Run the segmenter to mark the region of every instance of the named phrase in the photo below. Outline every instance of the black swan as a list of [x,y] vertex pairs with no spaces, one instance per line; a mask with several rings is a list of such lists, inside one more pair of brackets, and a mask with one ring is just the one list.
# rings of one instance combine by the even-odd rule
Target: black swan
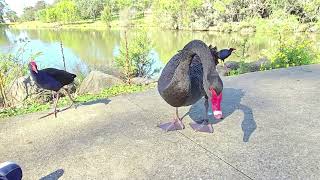
[[209,47],[203,42],[199,40],[194,40],[187,44],[184,48],[171,58],[164,68],[158,81],[158,90],[161,96],[167,103],[176,108],[176,116],[172,122],[161,124],[159,127],[167,131],[179,130],[184,129],[184,126],[181,119],[178,114],[178,107],[191,105],[195,103],[204,96],[205,98],[205,106],[206,112],[204,112],[206,118],[202,121],[202,124],[194,123],[190,124],[193,129],[197,131],[213,133],[212,125],[208,123],[208,109],[209,105],[208,100],[212,101],[212,110],[216,119],[222,119],[222,114],[221,107],[223,84],[216,69],[216,65],[218,57],[217,55],[216,48]]
[[[37,65],[33,60],[29,64],[29,68],[31,75],[33,79],[39,87],[49,90],[53,91],[53,96],[57,95],[56,96],[54,106],[54,111],[45,116],[41,117],[42,118],[46,117],[52,114],[54,114],[56,118],[57,116],[57,108],[56,110],[58,99],[59,101],[59,94],[58,92],[66,85],[71,84],[76,76],[75,74],[70,73],[66,71],[53,68],[48,68],[40,70],[38,70]],[[69,108],[73,105],[75,101],[73,100],[68,91],[64,89],[71,100],[72,104]]]

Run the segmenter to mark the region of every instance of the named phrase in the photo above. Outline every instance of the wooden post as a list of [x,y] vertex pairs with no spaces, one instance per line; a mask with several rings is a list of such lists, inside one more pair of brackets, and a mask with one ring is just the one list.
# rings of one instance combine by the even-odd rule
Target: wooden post
[[64,68],[65,72],[66,70],[65,57],[64,58],[63,46],[61,38],[60,41],[60,45],[61,49],[62,57]]

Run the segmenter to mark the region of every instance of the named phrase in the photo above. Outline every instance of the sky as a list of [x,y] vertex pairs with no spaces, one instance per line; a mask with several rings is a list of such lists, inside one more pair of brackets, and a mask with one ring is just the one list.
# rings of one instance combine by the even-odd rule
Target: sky
[[[5,0],[5,1],[10,7],[13,11],[17,12],[18,16],[20,16],[22,14],[24,6],[25,7],[30,6],[34,6],[37,1],[40,1],[38,0]],[[54,0],[45,0],[46,2],[50,4],[51,2],[52,4]]]

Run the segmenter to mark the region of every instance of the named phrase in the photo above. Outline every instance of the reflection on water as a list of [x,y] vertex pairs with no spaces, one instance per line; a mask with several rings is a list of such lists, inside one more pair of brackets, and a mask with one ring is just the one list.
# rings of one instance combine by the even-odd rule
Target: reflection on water
[[[89,69],[108,69],[114,65],[114,58],[119,52],[120,41],[124,38],[124,33],[119,30],[106,30],[102,31],[94,30],[51,30],[47,29],[35,30],[17,30],[0,28],[0,52],[5,53],[17,53],[20,49],[24,50],[21,54],[23,61],[28,61],[31,55],[42,51],[42,55],[36,58],[40,68],[51,67],[63,68],[62,56],[61,55],[60,41],[62,41],[65,55],[67,70],[75,72],[80,69],[85,72]],[[213,32],[172,31],[168,30],[152,29],[148,31],[152,41],[153,49],[150,54],[156,61],[154,68],[163,67],[166,62],[179,50],[192,39],[199,39],[209,44],[216,45],[219,49],[233,47],[239,50],[244,39],[248,38],[248,61],[258,60],[263,52],[267,51],[278,43],[278,39],[277,35],[267,34],[253,34],[249,35],[231,34],[225,34]],[[312,34],[287,35],[289,37],[309,39],[315,42],[318,35]],[[133,30],[129,30],[128,35],[128,44],[130,42]],[[238,56],[234,54],[228,60],[239,60]]]

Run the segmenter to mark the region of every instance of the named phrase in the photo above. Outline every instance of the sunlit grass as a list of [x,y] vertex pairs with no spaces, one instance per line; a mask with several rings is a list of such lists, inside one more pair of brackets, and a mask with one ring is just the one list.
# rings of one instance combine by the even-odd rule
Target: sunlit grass
[[[108,88],[104,90],[99,94],[90,94],[80,95],[75,98],[76,102],[79,103],[84,103],[101,99],[105,99],[111,97],[123,94],[135,93],[136,92],[141,92],[151,88],[156,87],[155,86],[154,82],[153,84],[145,85],[124,85],[114,86],[110,88]],[[47,110],[51,108],[51,103],[39,104],[41,103],[30,103],[28,104],[27,104],[22,107],[7,108],[0,110],[0,118],[2,118],[20,115]],[[72,103],[68,97],[64,97],[59,100],[58,107],[64,107]]]

